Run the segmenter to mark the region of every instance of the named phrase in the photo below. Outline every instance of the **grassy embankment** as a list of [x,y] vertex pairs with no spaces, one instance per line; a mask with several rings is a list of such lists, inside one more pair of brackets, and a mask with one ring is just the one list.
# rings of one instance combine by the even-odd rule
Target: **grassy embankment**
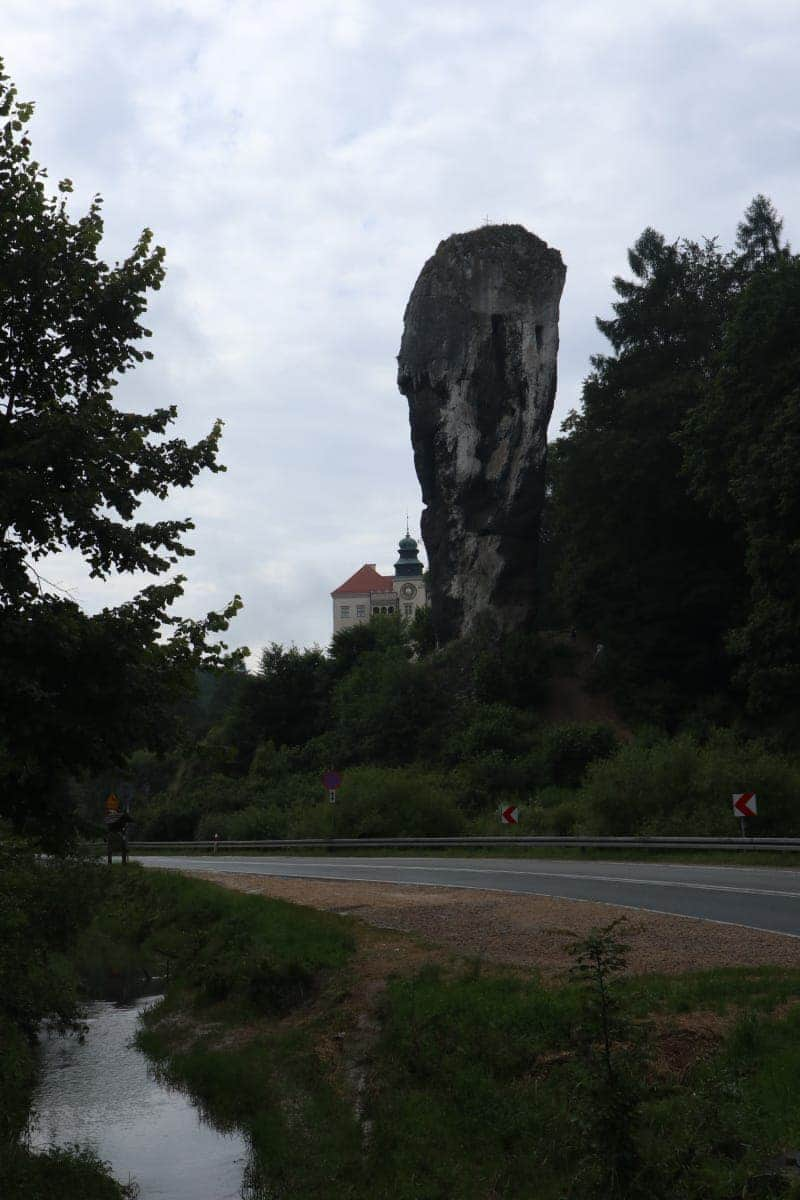
[[[28,1149],[25,1137],[37,1075],[36,1032],[43,1024],[80,1035],[81,1001],[97,997],[132,997],[161,981],[168,992],[160,1014],[170,1014],[174,1030],[185,1025],[195,1038],[198,1014],[211,1021],[215,1031],[236,1030],[258,1018],[269,1022],[307,1003],[330,971],[343,965],[352,950],[352,937],[345,925],[331,917],[278,902],[269,904],[176,876],[148,874],[134,866],[110,871],[83,860],[40,859],[30,847],[0,844],[0,1063],[0,1195],[5,1200],[118,1200],[136,1195],[136,1188],[118,1184],[91,1151],[77,1147],[36,1153]],[[240,1063],[232,1049],[227,1060],[234,1072],[216,1094],[215,1112],[225,1124],[225,1090],[240,1104],[249,1084],[262,1093],[267,1071],[258,1069],[258,1048],[250,1044]],[[285,1075],[304,1069],[301,1044],[286,1045]]]
[[[719,970],[680,977],[622,977],[608,953],[600,970],[581,980],[545,983],[527,974],[462,961],[398,935],[277,901],[228,892],[202,881],[132,868],[101,871],[93,919],[77,940],[72,959],[95,988],[109,976],[133,988],[144,972],[164,977],[165,1000],[148,1015],[140,1041],[167,1077],[189,1088],[215,1124],[240,1127],[250,1140],[249,1197],[486,1200],[486,1196],[541,1200],[601,1196],[727,1200],[735,1195],[787,1195],[785,1182],[766,1178],[769,1157],[800,1143],[800,970]],[[20,1195],[80,1195],[56,1186]]]
[[[253,1147],[249,1175],[253,1196],[482,1200],[491,1195],[541,1200],[614,1195],[725,1200],[759,1184],[761,1195],[784,1194],[763,1177],[769,1156],[799,1143],[800,1090],[800,970],[719,970],[681,977],[621,978],[612,964],[603,970],[609,1005],[610,1058],[605,1061],[597,979],[547,984],[519,973],[467,964],[433,952],[428,966],[406,960],[400,947],[409,939],[270,900],[232,894],[200,881],[133,871],[112,873],[122,907],[127,906],[131,943],[171,968],[166,1000],[148,1016],[141,1043],[168,1077],[189,1087],[214,1121],[244,1128]],[[376,987],[375,948],[383,957],[382,978]]]

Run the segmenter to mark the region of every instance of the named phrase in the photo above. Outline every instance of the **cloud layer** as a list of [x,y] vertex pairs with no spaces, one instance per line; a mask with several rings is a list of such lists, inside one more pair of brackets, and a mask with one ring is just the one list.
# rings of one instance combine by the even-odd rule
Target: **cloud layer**
[[[772,196],[792,237],[800,185],[800,85],[796,68],[800,19],[794,0],[660,0],[599,5],[585,0],[386,4],[380,0],[140,0],[135,6],[121,0],[5,0],[2,53],[23,98],[37,100],[33,149],[53,177],[75,180],[74,215],[99,191],[106,200],[106,258],[122,257],[145,224],[167,248],[168,280],[149,308],[156,360],[126,378],[117,395],[132,407],[177,403],[184,437],[201,436],[218,415],[226,422],[223,456],[229,470],[170,500],[169,511],[196,517],[185,610],[195,616],[240,591],[246,603],[231,640],[257,647],[274,640],[302,645],[330,639],[330,591],[366,560],[389,567],[409,509],[413,527],[421,504],[410,451],[406,404],[395,388],[395,363],[406,300],[421,267],[443,236],[490,221],[519,221],[560,249],[569,269],[562,309],[559,394],[552,431],[577,402],[590,355],[603,347],[593,317],[609,312],[612,275],[625,271],[625,250],[647,224],[671,237],[717,235],[730,244],[742,210],[757,190]],[[143,582],[117,578],[104,587],[89,582],[74,557],[50,567],[90,609],[118,601]]]

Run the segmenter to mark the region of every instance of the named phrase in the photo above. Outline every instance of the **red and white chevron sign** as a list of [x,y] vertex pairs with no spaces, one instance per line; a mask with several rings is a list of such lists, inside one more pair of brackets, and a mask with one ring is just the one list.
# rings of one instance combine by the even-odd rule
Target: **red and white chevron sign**
[[747,793],[733,794],[732,798],[733,804],[733,812],[736,817],[744,817],[757,815],[757,798],[755,793]]
[[515,825],[519,823],[519,809],[514,806],[510,805],[500,809],[501,820],[503,824]]

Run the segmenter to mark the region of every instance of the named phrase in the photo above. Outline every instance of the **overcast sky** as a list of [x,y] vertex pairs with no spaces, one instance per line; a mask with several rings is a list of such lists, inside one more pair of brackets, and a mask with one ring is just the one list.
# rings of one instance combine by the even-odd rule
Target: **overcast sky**
[[[302,646],[330,641],[330,591],[367,560],[390,569],[408,509],[416,537],[421,503],[410,447],[407,406],[394,381],[404,308],[417,274],[442,237],[490,222],[519,222],[560,250],[569,270],[562,304],[558,396],[550,436],[577,401],[590,354],[604,347],[593,317],[608,314],[613,275],[626,272],[626,250],[647,224],[669,237],[717,235],[729,246],[742,211],[757,191],[768,193],[785,218],[788,239],[797,240],[800,191],[800,7],[795,0],[479,0],[281,0],[2,0],[0,51],[22,97],[37,102],[31,133],[35,155],[55,181],[67,175],[76,183],[71,212],[78,218],[96,191],[105,197],[106,260],[125,256],[146,224],[167,249],[167,280],[148,310],[155,359],[127,377],[116,393],[119,405],[146,408],[177,403],[181,435],[197,439],[221,416],[226,474],[206,477],[159,511],[196,518],[183,612],[197,616],[240,592],[246,604],[229,640],[257,649],[273,640]],[[147,580],[125,578],[92,585],[75,560],[63,559],[49,570],[90,610],[121,601]]]

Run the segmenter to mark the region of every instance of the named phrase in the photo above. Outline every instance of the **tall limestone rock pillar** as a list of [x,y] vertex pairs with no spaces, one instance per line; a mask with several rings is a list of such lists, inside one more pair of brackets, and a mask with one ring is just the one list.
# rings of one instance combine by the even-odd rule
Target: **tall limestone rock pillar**
[[423,498],[422,532],[430,565],[432,618],[440,642],[470,631],[479,614],[489,609],[503,631],[529,627],[534,617],[538,536],[544,493],[546,434],[555,396],[559,302],[567,272],[559,252],[519,225],[489,226],[445,239],[422,269],[406,308],[397,383],[409,402],[412,445]]

